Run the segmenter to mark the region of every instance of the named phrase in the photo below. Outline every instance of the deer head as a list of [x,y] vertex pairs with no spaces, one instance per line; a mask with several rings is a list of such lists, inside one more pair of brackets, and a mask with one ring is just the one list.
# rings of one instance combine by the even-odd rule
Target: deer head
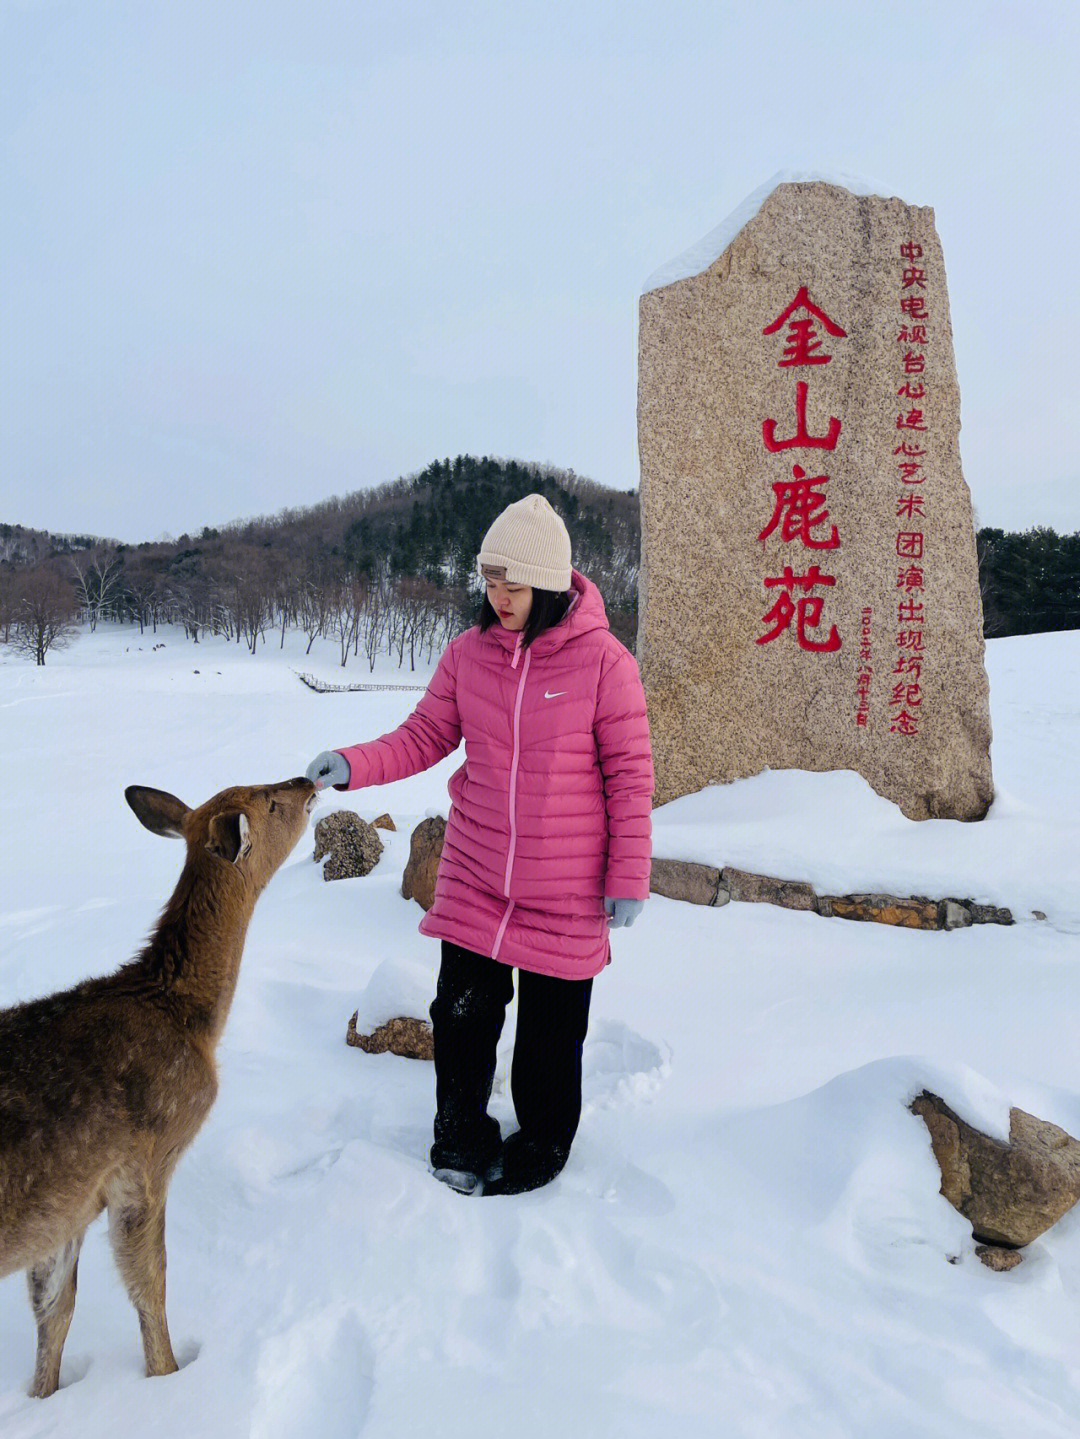
[[235,866],[259,893],[295,846],[307,826],[308,818],[318,796],[314,785],[304,777],[269,785],[228,788],[194,810],[170,793],[142,786],[129,786],[124,797],[141,823],[154,834],[181,838],[187,843],[189,862],[207,854],[213,862]]

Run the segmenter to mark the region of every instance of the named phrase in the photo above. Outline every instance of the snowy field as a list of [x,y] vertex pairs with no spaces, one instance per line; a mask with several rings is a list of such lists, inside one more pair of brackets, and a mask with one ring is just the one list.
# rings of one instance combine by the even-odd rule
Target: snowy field
[[[614,935],[614,962],[595,984],[583,1124],[567,1170],[550,1188],[517,1198],[463,1199],[431,1180],[425,1167],[434,1092],[431,1066],[345,1047],[347,1018],[421,1012],[432,996],[438,945],[416,934],[421,911],[397,892],[413,824],[446,807],[445,784],[455,762],[386,789],[324,798],[319,812],[349,805],[369,819],[387,809],[399,824],[376,871],[366,879],[324,884],[306,837],[259,902],[221,1055],[221,1097],[173,1180],[169,1206],[169,1318],[181,1372],[145,1380],[137,1323],[113,1267],[102,1220],[88,1234],[58,1394],[43,1402],[24,1397],[33,1364],[33,1324],[20,1276],[0,1284],[0,1430],[6,1438],[321,1439],[503,1439],[1045,1439],[1080,1435],[1080,1214],[1064,1218],[1011,1274],[992,1274],[977,1260],[968,1226],[943,1200],[926,1130],[905,1105],[926,1084],[974,1122],[1001,1132],[1011,1102],[1080,1134],[1080,819],[1080,632],[992,641],[988,647],[998,800],[984,824],[910,823],[851,774],[774,773],[679,800],[656,813],[654,852],[810,880],[818,889],[950,894],[1011,906],[1017,925],[924,934],[739,903],[708,910],[653,897],[634,929]],[[373,677],[294,647],[283,654],[105,627],[37,669],[0,649],[0,750],[4,757],[0,934],[0,1004],[16,1003],[112,968],[138,950],[177,879],[181,849],[140,827],[122,797],[131,782],[172,790],[193,805],[229,784],[279,780],[302,772],[317,750],[372,737],[399,722],[418,696],[395,691],[317,696],[296,679],[299,668],[354,683]],[[505,1040],[494,1107],[509,1124]],[[387,668],[373,678],[408,683],[409,673]]]

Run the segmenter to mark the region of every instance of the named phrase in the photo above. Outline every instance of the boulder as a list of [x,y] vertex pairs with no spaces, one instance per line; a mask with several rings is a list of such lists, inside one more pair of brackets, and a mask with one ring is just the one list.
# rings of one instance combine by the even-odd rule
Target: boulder
[[947,899],[942,902],[943,912],[942,927],[948,930],[969,927],[973,922],[973,917],[970,910],[961,902],[951,899]]
[[721,898],[720,869],[692,862],[653,858],[651,866],[650,891],[665,897],[710,906],[727,902],[731,895],[725,889]]
[[383,850],[383,844],[374,826],[368,823],[349,810],[340,810],[327,815],[318,822],[315,828],[315,848],[313,857],[316,862],[328,855],[322,871],[324,880],[334,880],[367,875],[377,864]]
[[435,883],[446,829],[446,820],[440,816],[433,816],[420,822],[413,831],[410,844],[410,855],[403,876],[401,891],[403,897],[415,899],[426,912],[434,902]]
[[396,832],[396,825],[391,817],[388,813],[384,813],[376,818],[372,823],[377,828],[392,832]]
[[1010,1109],[1010,1142],[1006,1144],[973,1128],[953,1112],[941,1098],[925,1090],[909,1107],[925,1121],[942,1177],[941,1193],[971,1222],[975,1240],[994,1247],[1015,1248],[1028,1244],[1056,1223],[1080,1198],[1080,1144],[1061,1128],[1016,1108]]
[[819,181],[784,181],[648,282],[640,303],[638,404],[641,530],[639,662],[648,702],[658,802],[771,769],[854,770],[911,818],[982,819],[993,798],[990,715],[973,513],[959,453],[960,406],[944,257],[932,209]]
[[942,928],[941,909],[936,901],[922,898],[903,898],[881,894],[860,894],[844,896],[825,896],[820,900],[818,908],[823,915],[929,930]]
[[388,1052],[404,1057],[425,1060],[433,1060],[433,1034],[431,1026],[427,1021],[407,1016],[396,1017],[377,1027],[371,1034],[364,1035],[357,1032],[358,1011],[350,1018],[346,1039],[347,1044],[360,1048],[367,1053],[379,1053]]
[[983,1264],[996,1272],[1006,1272],[1016,1267],[1023,1262],[1023,1253],[1018,1249],[989,1245],[977,1245],[975,1252]]
[[992,923],[1006,925],[1011,925],[1015,923],[1013,916],[1009,908],[977,903],[970,900],[964,900],[963,903],[971,915],[973,924],[983,924]]
[[816,911],[818,903],[816,894],[811,885],[803,882],[785,880],[743,871],[730,867],[724,867],[721,877],[723,885],[733,900],[748,902],[761,902],[804,911]]

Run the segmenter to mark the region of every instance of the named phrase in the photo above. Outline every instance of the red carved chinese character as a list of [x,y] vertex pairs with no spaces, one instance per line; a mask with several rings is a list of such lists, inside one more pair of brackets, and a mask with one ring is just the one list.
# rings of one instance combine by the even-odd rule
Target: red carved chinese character
[[867,715],[863,710],[856,713],[856,724],[862,726],[867,726]]
[[910,599],[901,601],[898,605],[898,624],[910,623],[915,624],[921,624],[925,622],[924,614],[925,606],[923,602]]
[[921,268],[913,266],[905,267],[902,279],[902,288],[910,288],[915,285],[925,289],[925,271]]
[[889,706],[908,705],[915,707],[921,704],[921,688],[918,682],[909,683],[899,682],[893,687],[889,702]]
[[927,310],[925,298],[921,296],[907,296],[901,299],[900,306],[901,311],[910,316],[913,320],[926,319],[930,318]]
[[896,588],[904,589],[908,593],[924,587],[924,572],[919,566],[910,566],[903,569],[898,570]]
[[796,640],[802,649],[815,652],[833,652],[841,648],[841,639],[835,626],[831,626],[829,636],[824,642],[816,643],[808,637],[807,630],[818,628],[824,601],[820,596],[803,596],[794,604],[789,593],[796,585],[806,590],[819,586],[833,586],[836,582],[835,577],[821,574],[816,565],[811,565],[805,575],[795,575],[791,566],[784,566],[783,577],[766,577],[763,582],[766,587],[783,587],[773,607],[762,618],[762,623],[775,625],[772,631],[756,638],[756,643],[763,644],[773,640],[790,627],[792,619],[797,617]]
[[897,464],[897,471],[903,484],[922,484],[925,479],[925,475],[918,475],[923,466],[913,461]]
[[921,653],[924,647],[923,643],[924,637],[922,630],[916,629],[914,630],[898,631],[896,637],[897,648],[910,650],[916,653]]
[[913,385],[909,382],[905,382],[896,392],[898,397],[906,397],[914,400],[924,398],[927,392],[922,382],[920,381]]
[[771,335],[788,322],[797,309],[806,309],[810,318],[791,321],[787,338],[787,347],[783,352],[786,357],[778,362],[779,367],[824,364],[831,362],[831,355],[813,353],[821,349],[822,342],[817,338],[813,325],[815,317],[823,325],[827,333],[835,337],[846,337],[846,331],[836,324],[819,308],[810,301],[806,286],[801,286],[793,300],[770,325],[762,330],[763,335]]
[[917,493],[908,493],[898,497],[896,516],[903,518],[923,517],[925,513],[924,506],[924,497]]
[[902,710],[890,725],[890,732],[908,735],[918,735],[918,723],[917,718],[909,714],[906,710]]
[[815,539],[811,534],[812,528],[824,523],[829,517],[825,507],[826,497],[817,486],[824,486],[829,477],[825,475],[807,478],[801,466],[795,465],[792,472],[795,479],[791,482],[775,482],[772,487],[775,497],[774,511],[768,525],[759,534],[758,539],[763,541],[781,524],[781,541],[788,542],[797,537],[809,548],[829,549],[838,547],[840,543],[836,526],[831,526],[831,535],[826,539]]
[[922,245],[916,242],[910,241],[900,245],[900,254],[902,258],[908,259],[912,260],[922,258],[923,254],[923,250]]
[[901,442],[901,444],[893,450],[893,455],[903,454],[912,458],[925,456],[926,451],[917,447],[912,448],[911,442],[906,439]]
[[926,345],[928,341],[925,325],[914,325],[910,327],[902,326],[896,338],[897,343],[919,344]]
[[921,354],[916,355],[910,349],[903,358],[903,362],[905,373],[911,374],[916,373],[922,373],[925,368],[925,356]]
[[922,532],[901,532],[897,534],[896,547],[896,553],[903,558],[918,559],[922,557],[924,536]]
[[796,382],[796,409],[797,427],[795,436],[787,440],[777,440],[775,436],[776,422],[767,418],[762,425],[763,442],[767,450],[775,452],[792,447],[834,449],[842,428],[842,423],[837,417],[830,417],[826,437],[811,437],[807,430],[806,414],[807,382]]
[[921,660],[917,655],[907,656],[899,655],[892,673],[897,674],[908,674],[913,676],[916,683],[921,677]]
[[924,413],[920,409],[911,408],[906,414],[897,416],[896,428],[923,431],[927,431],[927,426],[923,423]]

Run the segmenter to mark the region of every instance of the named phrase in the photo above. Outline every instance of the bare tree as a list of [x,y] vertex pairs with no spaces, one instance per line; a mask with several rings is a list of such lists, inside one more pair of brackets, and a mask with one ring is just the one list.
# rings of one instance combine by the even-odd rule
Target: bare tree
[[367,604],[369,589],[366,580],[353,576],[341,583],[338,593],[337,608],[337,625],[340,642],[341,666],[345,667],[350,649],[355,653],[358,647],[361,622]]
[[95,631],[99,620],[108,608],[120,598],[123,586],[123,561],[115,547],[98,547],[86,553],[69,557],[76,578],[75,587],[84,616],[89,623],[91,631]]
[[37,665],[44,666],[48,650],[64,648],[77,630],[78,602],[70,584],[52,570],[38,567],[19,579],[15,622],[11,644],[18,652],[34,656]]
[[392,604],[391,584],[384,566],[369,588],[363,614],[363,631],[364,651],[369,663],[369,672],[374,670],[375,660],[388,633],[390,623]]
[[234,601],[238,638],[243,638],[253,656],[272,617],[272,584],[265,559],[258,552],[248,551],[240,555],[242,567],[235,579]]
[[298,558],[290,553],[283,559],[274,562],[271,592],[271,610],[276,609],[280,633],[279,649],[284,649],[286,630],[299,624],[303,591],[303,570]]
[[316,638],[328,633],[334,610],[334,597],[331,585],[327,581],[321,582],[308,580],[305,583],[300,605],[300,625],[308,640],[305,653],[309,654]]
[[144,634],[147,624],[151,624],[156,633],[161,596],[158,577],[145,563],[128,567],[124,581],[125,598],[129,615],[133,616],[139,627],[140,634]]
[[403,666],[405,646],[409,647],[410,671],[415,671],[417,654],[424,649],[429,634],[433,632],[437,624],[440,608],[438,588],[429,581],[406,575],[395,586],[395,624],[393,632],[397,648],[399,668]]
[[13,628],[16,621],[18,598],[16,583],[16,572],[0,566],[0,642],[7,643],[11,641]]

